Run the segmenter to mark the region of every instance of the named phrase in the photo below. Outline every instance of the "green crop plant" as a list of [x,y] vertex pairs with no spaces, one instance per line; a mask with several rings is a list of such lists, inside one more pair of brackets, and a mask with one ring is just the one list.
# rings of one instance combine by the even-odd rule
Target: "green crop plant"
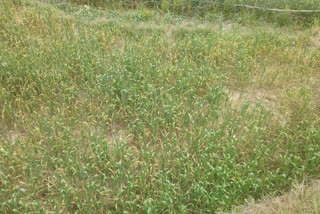
[[65,3],[22,1],[18,4],[14,1],[0,0],[0,211],[6,213],[46,212],[61,213],[213,213],[219,211],[230,211],[232,207],[244,203],[248,198],[259,199],[266,195],[277,196],[290,189],[294,183],[315,179],[319,174],[320,154],[320,131],[318,97],[320,54],[316,36],[319,30],[315,21],[312,28],[291,24],[284,27],[264,19],[250,19],[251,15],[230,19],[222,12],[204,16],[189,17],[184,14],[144,7],[134,9],[110,7],[106,9]]

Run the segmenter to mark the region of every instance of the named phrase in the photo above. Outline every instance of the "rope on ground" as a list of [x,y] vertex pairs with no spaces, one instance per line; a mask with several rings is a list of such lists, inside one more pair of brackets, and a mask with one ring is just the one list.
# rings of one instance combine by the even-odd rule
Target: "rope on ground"
[[265,11],[269,11],[284,12],[301,13],[320,13],[320,10],[298,10],[282,9],[266,8],[256,6],[246,5],[235,4],[236,7],[243,7],[251,9],[255,9]]
[[[238,4],[234,4],[233,6],[237,7],[241,7],[250,9],[254,9],[264,11],[286,12],[297,13],[320,13],[320,10],[299,10],[285,9],[271,8],[255,6],[250,5]],[[188,0],[191,2],[207,4],[218,5],[226,5],[222,2],[212,1],[190,0]],[[119,0],[114,2],[119,3],[125,3],[138,4],[138,2],[130,2],[122,0],[123,1]],[[159,4],[159,1],[151,0],[147,1],[141,1],[144,3],[148,3]],[[102,0],[102,3],[113,2],[115,1],[113,0]],[[90,2],[90,0],[86,0],[89,2]],[[232,6],[231,4],[230,6]]]
[[[300,10],[284,9],[272,8],[268,8],[256,6],[248,5],[238,4],[234,4],[235,7],[242,7],[250,9],[255,9],[263,11],[270,11],[283,12],[300,13],[320,13],[320,10]],[[225,5],[225,4],[221,2],[209,1],[193,0],[189,0],[192,2],[203,3],[207,4],[220,5]],[[154,1],[149,1],[152,2],[156,2]]]
[[[255,9],[265,11],[269,11],[284,12],[301,13],[320,13],[320,10],[297,10],[287,9],[269,8],[256,6],[248,5],[238,4],[234,4],[235,7],[242,7],[250,9]],[[193,0],[189,0],[192,2],[202,3],[218,5],[225,5],[225,4],[221,2],[209,1]]]

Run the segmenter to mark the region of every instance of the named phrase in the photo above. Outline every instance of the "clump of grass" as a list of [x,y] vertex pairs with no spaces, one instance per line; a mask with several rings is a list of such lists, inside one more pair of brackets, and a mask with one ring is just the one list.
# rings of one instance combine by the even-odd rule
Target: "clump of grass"
[[[317,177],[319,172],[320,128],[313,88],[308,83],[315,73],[319,64],[319,53],[312,45],[310,30],[300,31],[298,35],[289,29],[279,28],[275,29],[256,27],[249,28],[233,24],[226,30],[223,22],[210,25],[195,17],[193,21],[171,14],[162,15],[151,10],[140,9],[129,13],[111,9],[107,11],[81,6],[46,4],[27,1],[17,5],[12,1],[0,1],[0,110],[0,173],[0,205],[3,212],[69,212],[154,213],[171,212],[184,213],[196,211],[211,213],[220,210],[230,210],[232,206],[243,203],[247,197],[258,199],[267,194],[278,195],[289,189],[294,182]],[[279,93],[274,95],[283,117],[272,117],[273,110],[264,105],[269,102],[243,103],[235,108],[231,103],[228,91],[233,90],[242,91],[250,86],[252,91],[267,87]],[[127,17],[139,17],[140,12],[147,15],[133,20]],[[193,23],[207,24],[202,29]],[[287,123],[280,123],[279,118],[287,118]],[[184,21],[191,23],[188,28]]]

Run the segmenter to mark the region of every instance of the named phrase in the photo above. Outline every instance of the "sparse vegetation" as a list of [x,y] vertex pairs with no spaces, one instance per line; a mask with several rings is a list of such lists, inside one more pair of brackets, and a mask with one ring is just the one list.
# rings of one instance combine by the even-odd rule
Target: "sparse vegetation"
[[32,1],[16,1],[0,0],[0,211],[6,213],[44,212],[97,213],[211,213],[219,211],[229,211],[249,198],[257,200],[266,195],[276,196],[285,193],[295,183],[318,178],[320,170],[320,124],[319,99],[320,77],[319,26],[315,15],[309,17],[313,24],[280,24],[266,18],[252,19],[250,14],[228,18],[222,13],[214,12],[192,17],[145,7],[124,10],[110,7],[98,8],[67,3],[47,3]]

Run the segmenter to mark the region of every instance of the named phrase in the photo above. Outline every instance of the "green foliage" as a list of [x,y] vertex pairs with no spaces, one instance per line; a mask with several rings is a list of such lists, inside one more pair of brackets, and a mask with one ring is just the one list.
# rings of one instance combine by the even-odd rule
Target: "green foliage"
[[[229,30],[221,14],[208,23],[195,17],[192,22],[184,17],[142,7],[135,10],[122,11],[110,8],[102,9],[64,4],[47,4],[32,2],[23,2],[20,6],[11,1],[0,0],[0,211],[7,213],[69,212],[90,213],[190,213],[194,212],[213,213],[219,210],[230,210],[233,205],[242,204],[248,196],[257,199],[266,194],[278,195],[289,189],[294,182],[319,176],[320,152],[320,124],[313,89],[308,82],[318,69],[320,56],[312,41],[312,34],[307,30],[296,33],[296,29],[265,28],[266,22],[254,20],[255,26],[248,28],[234,24]],[[264,95],[259,101],[250,97],[242,102],[234,103],[230,91],[243,92],[249,88]],[[185,8],[182,1],[173,4],[178,12],[184,13]]]

